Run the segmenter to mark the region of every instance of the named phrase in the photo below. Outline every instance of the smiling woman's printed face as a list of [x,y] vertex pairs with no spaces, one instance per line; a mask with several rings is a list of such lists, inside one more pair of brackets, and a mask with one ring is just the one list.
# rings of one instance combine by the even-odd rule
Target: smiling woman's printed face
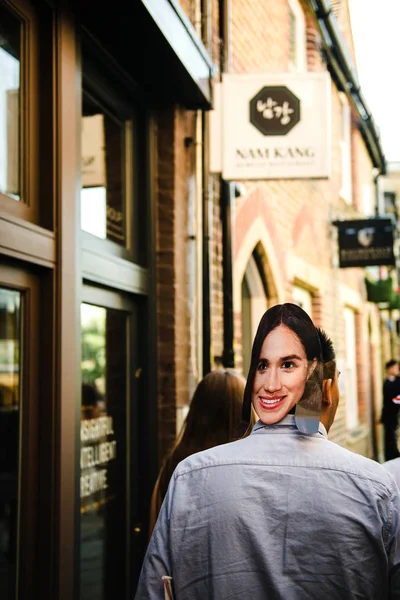
[[306,353],[298,336],[290,329],[282,324],[268,334],[263,343],[255,375],[252,400],[254,409],[263,423],[268,424],[276,423],[286,416],[302,397],[304,391],[308,373],[308,363]]

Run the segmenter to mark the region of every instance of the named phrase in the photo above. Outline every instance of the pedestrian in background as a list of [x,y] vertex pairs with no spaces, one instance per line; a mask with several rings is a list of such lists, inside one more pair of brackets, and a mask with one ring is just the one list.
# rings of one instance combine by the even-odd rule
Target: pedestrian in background
[[398,416],[400,407],[399,400],[395,398],[400,394],[399,365],[397,361],[392,359],[385,364],[385,372],[386,376],[383,385],[383,404],[380,422],[384,425],[384,447],[385,461],[389,461],[400,456],[397,443]]

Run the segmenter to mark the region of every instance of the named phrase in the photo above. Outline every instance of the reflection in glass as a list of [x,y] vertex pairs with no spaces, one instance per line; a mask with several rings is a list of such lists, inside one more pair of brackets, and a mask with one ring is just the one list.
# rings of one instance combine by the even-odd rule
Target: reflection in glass
[[20,404],[20,293],[0,287],[0,598],[6,600],[16,600],[16,566],[18,495],[19,434]]
[[0,4],[0,192],[20,201],[20,186],[20,62],[21,28],[20,21]]
[[108,239],[121,245],[126,245],[125,217],[125,197],[129,192],[129,168],[126,172],[127,155],[131,140],[131,125],[130,121],[123,122],[103,108],[94,100],[85,94],[83,98],[82,137],[82,179],[81,202],[81,226],[83,230],[103,239]]
[[125,597],[126,565],[126,416],[127,315],[123,313],[83,303],[81,310],[82,342],[82,385],[80,477],[81,547],[80,600],[108,600]]

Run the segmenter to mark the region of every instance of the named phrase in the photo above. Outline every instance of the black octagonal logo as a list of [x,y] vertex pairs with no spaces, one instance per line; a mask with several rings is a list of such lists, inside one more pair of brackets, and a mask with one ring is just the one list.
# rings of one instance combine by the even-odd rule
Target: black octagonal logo
[[300,121],[301,115],[299,98],[285,86],[264,86],[250,101],[250,121],[264,136],[274,136],[285,135]]

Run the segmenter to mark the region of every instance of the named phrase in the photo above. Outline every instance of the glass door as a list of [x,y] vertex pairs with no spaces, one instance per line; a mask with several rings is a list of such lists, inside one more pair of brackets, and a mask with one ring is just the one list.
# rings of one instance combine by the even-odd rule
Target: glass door
[[38,377],[38,352],[40,335],[38,330],[40,305],[39,298],[39,278],[10,264],[0,264],[0,598],[6,600],[23,600],[36,597],[39,559],[37,550],[39,521],[38,516],[38,414],[39,410]]
[[135,303],[123,299],[117,294],[87,288],[85,296],[90,300],[81,304],[82,374],[82,389],[80,442],[80,600],[110,600],[127,598],[129,585],[130,528],[130,480],[132,447],[131,442],[131,424],[132,393],[131,368],[135,361]]
[[0,597],[6,600],[12,600],[16,599],[17,573],[18,512],[19,485],[19,458],[20,436],[21,396],[21,314],[22,292],[0,286],[0,592]]

